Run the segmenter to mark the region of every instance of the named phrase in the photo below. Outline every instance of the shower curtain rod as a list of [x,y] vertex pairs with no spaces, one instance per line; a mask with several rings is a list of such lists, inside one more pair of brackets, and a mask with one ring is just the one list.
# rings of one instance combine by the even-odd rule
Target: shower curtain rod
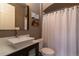
[[77,6],[78,9],[79,7],[79,5],[73,5],[75,6],[67,7],[63,8],[54,10],[46,13],[44,12],[43,11],[43,15],[48,14],[54,12],[61,10],[64,10],[66,8],[74,8],[72,7]]

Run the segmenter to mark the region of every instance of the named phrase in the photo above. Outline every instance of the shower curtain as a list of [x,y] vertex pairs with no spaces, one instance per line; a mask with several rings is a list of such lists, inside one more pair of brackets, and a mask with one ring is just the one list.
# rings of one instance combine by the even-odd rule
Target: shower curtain
[[76,45],[77,40],[76,36],[77,32],[76,34],[76,28],[77,14],[77,6],[76,6],[69,8],[65,8],[61,10],[56,11],[48,14],[43,15],[43,19],[42,30],[42,37],[44,40],[44,47],[48,47],[54,49],[55,50],[55,54],[58,56],[76,56],[77,54],[77,43]]

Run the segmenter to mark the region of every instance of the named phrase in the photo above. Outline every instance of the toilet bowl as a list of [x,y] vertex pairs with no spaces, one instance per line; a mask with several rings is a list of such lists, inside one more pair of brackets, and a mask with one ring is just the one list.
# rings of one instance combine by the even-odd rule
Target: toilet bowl
[[55,53],[53,49],[49,48],[42,48],[40,51],[43,56],[54,56]]
[[42,55],[43,56],[54,56],[55,52],[53,49],[46,47],[44,49],[43,44],[43,39],[39,39],[41,40],[39,43],[39,51]]

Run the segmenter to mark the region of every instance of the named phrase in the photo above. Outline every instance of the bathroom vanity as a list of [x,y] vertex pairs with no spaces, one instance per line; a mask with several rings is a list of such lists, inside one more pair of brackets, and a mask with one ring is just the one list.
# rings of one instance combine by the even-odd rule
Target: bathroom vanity
[[39,54],[39,42],[36,43],[28,46],[27,46],[24,48],[14,52],[8,55],[9,56],[29,56],[29,51],[33,49],[35,49],[35,55],[38,56]]
[[[10,45],[9,44],[8,42],[7,39],[9,39],[10,37],[9,38],[7,37],[7,38],[0,38],[1,41],[0,41],[0,56],[28,56],[29,55],[29,52],[31,49],[34,49],[35,50],[35,55],[39,55],[39,42],[42,41],[39,38],[38,40],[33,40],[33,42],[29,44],[16,48]],[[12,37],[11,38],[12,38]]]

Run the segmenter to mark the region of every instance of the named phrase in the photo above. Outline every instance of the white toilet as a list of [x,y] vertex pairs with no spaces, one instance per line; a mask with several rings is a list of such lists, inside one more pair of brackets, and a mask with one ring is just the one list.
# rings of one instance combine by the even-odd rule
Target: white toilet
[[44,49],[43,44],[43,39],[40,39],[39,48],[39,52],[44,56],[54,56],[55,52],[53,49],[45,47]]

